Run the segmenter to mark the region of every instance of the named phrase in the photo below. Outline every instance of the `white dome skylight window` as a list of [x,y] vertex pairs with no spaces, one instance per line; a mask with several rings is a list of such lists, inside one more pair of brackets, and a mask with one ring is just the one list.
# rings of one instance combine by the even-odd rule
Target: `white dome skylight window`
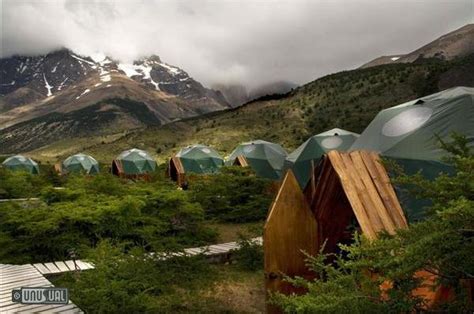
[[382,134],[388,137],[395,137],[404,135],[417,129],[424,125],[430,118],[433,112],[432,108],[424,107],[417,107],[406,110],[400,113],[385,123],[382,129]]
[[208,148],[203,148],[202,151],[207,154],[211,153],[211,150]]
[[248,145],[244,147],[243,148],[244,153],[249,153],[255,150],[255,145],[251,144],[253,145]]
[[325,139],[321,141],[321,144],[324,148],[329,149],[334,149],[340,146],[343,142],[343,140],[338,136],[334,136],[326,138]]

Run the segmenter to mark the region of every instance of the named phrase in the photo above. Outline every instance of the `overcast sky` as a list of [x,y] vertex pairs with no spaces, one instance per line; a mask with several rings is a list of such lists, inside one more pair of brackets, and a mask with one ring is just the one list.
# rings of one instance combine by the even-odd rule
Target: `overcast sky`
[[452,30],[474,21],[474,0],[398,0],[346,1],[260,0],[213,0],[164,1],[144,0],[1,0],[1,53],[3,57],[15,54],[41,54],[62,47],[66,47],[85,55],[96,52],[102,52],[123,61],[128,61],[151,54],[157,54],[166,62],[181,67],[198,80],[209,86],[215,83],[241,83],[249,87],[278,80],[287,80],[301,84],[333,72],[353,68],[381,55],[406,53]]

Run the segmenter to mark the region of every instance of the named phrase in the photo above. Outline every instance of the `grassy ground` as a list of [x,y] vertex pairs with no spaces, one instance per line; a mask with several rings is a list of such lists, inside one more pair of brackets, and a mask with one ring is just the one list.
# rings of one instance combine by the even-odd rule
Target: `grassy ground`
[[215,229],[219,234],[217,242],[220,243],[230,242],[238,240],[240,234],[244,235],[249,238],[257,237],[262,235],[263,227],[263,222],[238,223],[223,223],[211,222],[206,224],[206,226]]
[[[177,288],[174,293],[157,297],[156,303],[169,302],[177,302],[172,300],[179,300],[179,304],[174,307],[173,312],[178,313],[185,313],[189,312],[198,313],[263,313],[265,310],[265,299],[264,278],[262,270],[252,272],[248,271],[243,271],[234,265],[224,264],[211,265],[211,271],[213,274],[213,281],[205,281],[205,285],[197,289]],[[62,276],[51,279],[55,286],[71,288],[73,284],[71,276]],[[81,307],[80,300],[75,299],[74,295],[71,295],[71,300]],[[81,308],[86,312],[94,313],[94,308]],[[82,276],[78,274],[74,276]]]

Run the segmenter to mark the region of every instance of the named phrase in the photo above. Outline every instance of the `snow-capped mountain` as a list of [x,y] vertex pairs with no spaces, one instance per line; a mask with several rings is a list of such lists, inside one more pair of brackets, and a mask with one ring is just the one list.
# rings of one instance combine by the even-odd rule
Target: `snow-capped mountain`
[[150,125],[161,125],[177,120],[229,108],[230,106],[220,92],[205,88],[181,69],[161,61],[158,56],[152,56],[138,60],[130,64],[121,63],[101,54],[82,56],[69,50],[64,49],[41,56],[16,56],[0,59],[0,146],[7,146],[16,151],[35,148],[51,143],[61,138],[117,132]]
[[5,98],[0,110],[5,111],[14,107],[36,100],[57,95],[77,83],[91,76],[96,76],[99,83],[112,85],[111,78],[112,73],[124,75],[152,89],[180,97],[198,105],[204,105],[203,112],[207,111],[205,107],[209,102],[213,108],[216,104],[221,105],[223,109],[228,107],[226,100],[219,92],[204,88],[201,84],[190,77],[186,72],[179,68],[162,62],[158,56],[153,56],[136,61],[132,64],[125,64],[114,61],[102,54],[98,54],[87,57],[81,56],[67,49],[63,49],[43,56],[28,57],[24,56],[15,56],[8,58],[0,59],[0,95]]

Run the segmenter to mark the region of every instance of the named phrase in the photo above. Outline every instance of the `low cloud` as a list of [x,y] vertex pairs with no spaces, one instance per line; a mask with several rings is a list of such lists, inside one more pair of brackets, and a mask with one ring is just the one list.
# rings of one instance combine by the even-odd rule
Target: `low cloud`
[[6,57],[15,54],[42,54],[64,46],[84,55],[101,52],[123,61],[128,61],[152,54],[157,54],[166,62],[179,66],[206,85],[240,83],[250,88],[265,83],[284,80],[301,84],[332,72],[356,67],[373,58],[382,55],[408,52],[441,35],[473,21],[473,0],[445,1],[436,0],[414,1],[407,0],[391,1],[347,1],[259,0],[255,1],[233,0],[156,1],[150,0],[28,0],[2,0],[1,56]]

